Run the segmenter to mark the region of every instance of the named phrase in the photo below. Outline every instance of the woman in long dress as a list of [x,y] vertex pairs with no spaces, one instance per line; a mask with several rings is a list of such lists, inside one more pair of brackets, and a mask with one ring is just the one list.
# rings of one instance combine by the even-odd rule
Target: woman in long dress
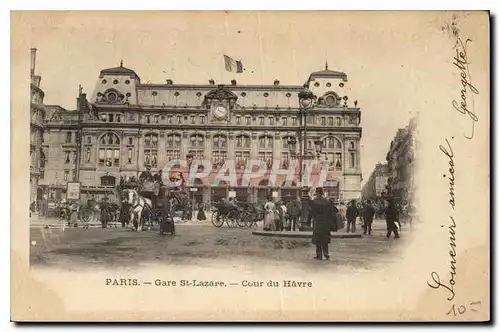
[[265,215],[264,218],[264,231],[275,231],[276,229],[276,224],[275,226],[276,221],[275,214],[276,213],[275,208],[276,208],[274,202],[272,201],[272,197],[268,197],[268,200],[264,206]]

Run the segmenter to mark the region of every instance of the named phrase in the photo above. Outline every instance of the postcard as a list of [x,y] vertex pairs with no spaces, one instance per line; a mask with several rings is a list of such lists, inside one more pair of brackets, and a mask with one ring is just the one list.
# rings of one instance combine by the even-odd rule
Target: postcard
[[257,322],[486,322],[490,320],[490,20],[488,11],[371,12],[343,11],[173,11],[141,12],[85,11],[12,11],[12,123],[11,316],[13,321],[190,322],[194,321]]

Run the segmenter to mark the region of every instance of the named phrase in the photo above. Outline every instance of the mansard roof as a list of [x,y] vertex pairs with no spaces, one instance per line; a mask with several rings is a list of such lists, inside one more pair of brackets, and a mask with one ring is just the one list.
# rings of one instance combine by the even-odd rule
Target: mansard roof
[[100,75],[122,75],[131,76],[135,77],[140,83],[140,78],[134,70],[124,67],[122,62],[119,67],[110,68],[101,70]]

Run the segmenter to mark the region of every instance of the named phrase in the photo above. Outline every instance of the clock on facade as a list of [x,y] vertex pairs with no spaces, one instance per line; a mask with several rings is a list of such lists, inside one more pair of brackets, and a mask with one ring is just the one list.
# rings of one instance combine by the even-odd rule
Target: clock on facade
[[220,120],[220,119],[224,119],[227,115],[227,108],[223,105],[222,105],[218,104],[220,105],[215,105],[213,109],[213,113],[214,117]]

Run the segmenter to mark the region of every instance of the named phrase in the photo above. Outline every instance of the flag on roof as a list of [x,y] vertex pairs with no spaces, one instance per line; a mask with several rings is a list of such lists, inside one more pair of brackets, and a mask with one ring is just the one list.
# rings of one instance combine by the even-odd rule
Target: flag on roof
[[243,71],[243,66],[241,61],[237,61],[230,57],[226,55],[224,55],[224,57],[225,67],[226,71],[231,72],[242,73]]

